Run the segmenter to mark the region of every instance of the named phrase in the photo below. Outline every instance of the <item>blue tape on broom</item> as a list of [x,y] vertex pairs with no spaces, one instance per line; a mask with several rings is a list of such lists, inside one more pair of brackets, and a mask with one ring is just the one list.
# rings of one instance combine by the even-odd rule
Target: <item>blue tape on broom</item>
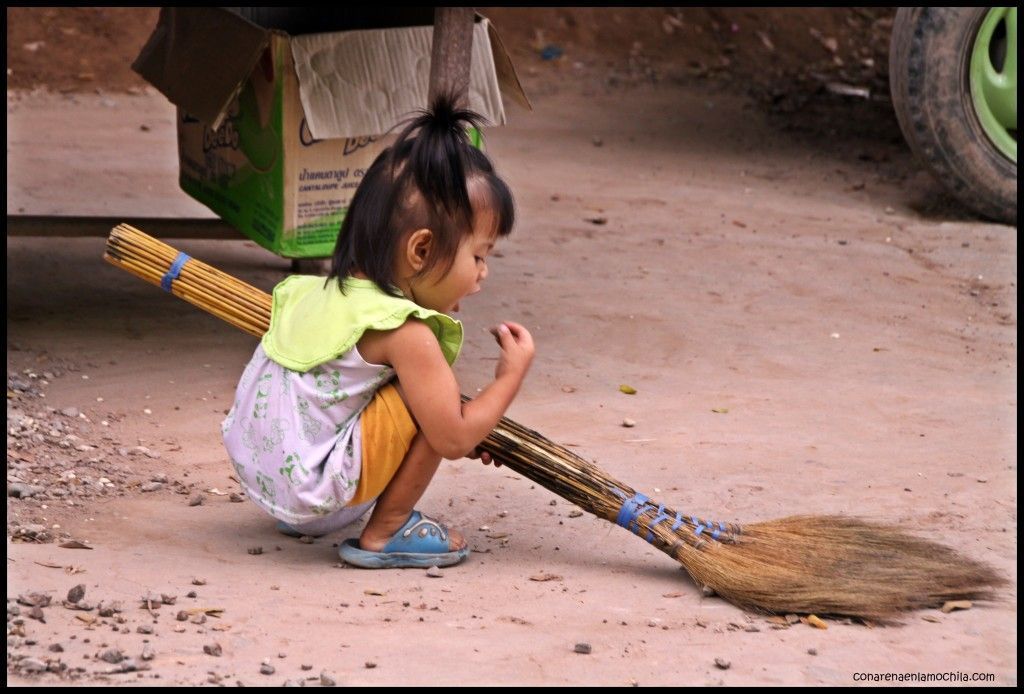
[[173,280],[177,279],[184,264],[192,258],[183,252],[179,252],[178,255],[167,272],[161,280],[161,287],[167,292],[171,292],[172,284]]
[[653,530],[657,524],[673,517],[664,512],[664,504],[658,506],[656,517],[649,523],[647,540],[650,544],[654,539]]
[[680,512],[677,512],[675,519],[675,522],[670,530],[675,531],[682,525],[683,521],[684,522]]
[[647,510],[646,503],[649,499],[644,495],[638,493],[633,497],[625,501],[617,517],[616,522],[618,525],[628,530],[632,530],[631,526],[636,522],[639,515]]

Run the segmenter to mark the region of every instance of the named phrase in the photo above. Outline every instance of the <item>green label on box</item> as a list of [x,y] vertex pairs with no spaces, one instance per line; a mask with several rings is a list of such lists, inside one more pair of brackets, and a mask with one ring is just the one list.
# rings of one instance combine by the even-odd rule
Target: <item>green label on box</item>
[[[283,81],[275,82],[262,119],[252,80],[246,82],[238,98],[232,103],[222,126],[215,131],[179,110],[179,136],[180,186],[188,194],[204,204],[247,236],[269,250],[279,252],[279,243],[284,220],[284,158],[282,132],[283,111],[282,107]],[[278,70],[283,68],[279,59]]]

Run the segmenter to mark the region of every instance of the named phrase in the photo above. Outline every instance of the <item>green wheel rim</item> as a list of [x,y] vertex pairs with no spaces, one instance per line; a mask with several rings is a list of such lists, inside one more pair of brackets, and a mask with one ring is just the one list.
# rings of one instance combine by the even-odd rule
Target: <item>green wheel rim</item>
[[[999,151],[1016,164],[1017,160],[1017,8],[992,8],[986,15],[979,28],[971,56],[969,70],[971,97],[976,114],[986,134]],[[997,68],[992,59],[993,51],[1005,56],[1002,66]],[[997,32],[1001,25],[1005,31]]]

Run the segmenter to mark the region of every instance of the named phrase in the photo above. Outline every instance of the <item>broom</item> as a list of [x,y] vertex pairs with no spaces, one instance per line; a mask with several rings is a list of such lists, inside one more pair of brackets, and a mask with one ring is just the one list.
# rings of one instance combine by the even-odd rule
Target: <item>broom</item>
[[[908,534],[894,527],[843,516],[795,516],[740,526],[684,514],[647,498],[574,453],[505,417],[480,445],[493,459],[589,512],[628,529],[680,562],[694,580],[742,608],[764,613],[848,616],[881,622],[891,621],[903,611],[938,606],[949,600],[994,598],[993,589],[1007,582],[990,567],[964,557],[951,548]],[[104,259],[260,338],[269,327],[272,296],[193,258],[123,223],[111,230]]]

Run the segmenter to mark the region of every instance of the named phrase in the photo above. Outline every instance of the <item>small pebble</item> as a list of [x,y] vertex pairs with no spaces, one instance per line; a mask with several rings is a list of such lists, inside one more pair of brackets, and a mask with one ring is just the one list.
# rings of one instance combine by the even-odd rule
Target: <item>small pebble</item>
[[808,648],[807,653],[815,657],[818,653],[816,649],[817,648]]
[[260,668],[260,673],[264,675],[271,675],[275,673],[275,668],[268,663],[263,663]]
[[436,578],[443,577],[443,573],[440,568],[436,566],[432,566],[426,570],[426,575],[429,577]]
[[373,669],[377,667],[377,663],[376,663],[372,661],[366,661],[365,664],[365,668],[368,669]]
[[715,658],[714,662],[715,666],[723,670],[728,670],[731,666],[731,662],[725,660],[721,658]]
[[86,588],[84,584],[79,584],[70,589],[67,595],[67,601],[71,603],[78,603],[84,597]]
[[308,664],[304,664],[300,665],[301,670],[307,671],[312,670],[313,666]]
[[144,634],[153,634],[154,629],[152,625],[146,624],[142,624],[137,627],[137,633]]
[[622,427],[630,428],[635,427],[636,421],[630,418],[624,418],[622,422]]
[[222,654],[222,646],[218,643],[211,644],[207,644],[203,646],[203,651],[207,654],[216,657],[220,657]]
[[192,507],[197,506],[203,504],[204,498],[202,494],[197,493],[190,498],[189,502],[189,506]]
[[32,657],[20,660],[18,664],[21,670],[27,674],[33,674],[45,672],[47,668],[47,664],[41,660]]
[[589,654],[592,652],[592,648],[590,644],[585,642],[577,642],[574,647],[574,652],[580,654]]
[[113,664],[117,664],[124,660],[125,656],[120,650],[111,648],[105,651],[99,656],[101,660]]
[[143,648],[140,658],[145,661],[153,660],[155,657],[155,652],[152,647],[147,643]]
[[[321,686],[330,687],[338,686],[337,685],[335,678],[331,675],[324,671],[320,672],[320,678]],[[367,667],[371,667],[370,663],[367,663]],[[303,669],[309,669],[304,666]],[[375,664],[371,664],[374,668]]]

